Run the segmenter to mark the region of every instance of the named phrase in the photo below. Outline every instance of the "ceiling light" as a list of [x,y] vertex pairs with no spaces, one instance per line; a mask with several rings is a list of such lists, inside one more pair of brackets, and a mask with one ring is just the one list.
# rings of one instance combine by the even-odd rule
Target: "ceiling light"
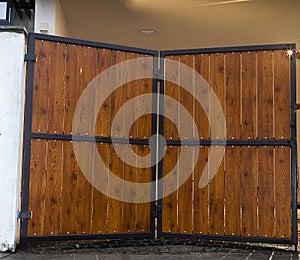
[[139,30],[141,34],[147,35],[151,35],[155,33],[156,31],[154,29],[150,28],[143,28]]

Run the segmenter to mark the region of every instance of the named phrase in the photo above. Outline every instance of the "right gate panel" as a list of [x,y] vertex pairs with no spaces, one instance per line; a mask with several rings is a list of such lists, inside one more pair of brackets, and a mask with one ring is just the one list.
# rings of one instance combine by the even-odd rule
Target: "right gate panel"
[[[160,121],[160,129],[167,142],[164,159],[161,165],[161,178],[172,174],[172,183],[164,182],[161,191],[162,216],[159,220],[159,232],[161,237],[196,236],[200,238],[257,242],[296,243],[296,178],[294,113],[293,108],[295,104],[294,75],[294,56],[288,55],[288,49],[293,49],[293,45],[247,47],[210,50],[165,51],[161,54],[165,60],[164,65],[165,81],[162,87],[162,92],[165,96],[163,104],[165,118]],[[223,136],[217,136],[212,128],[217,126],[211,122],[218,121],[219,114],[213,103],[213,94],[217,98],[226,122],[226,131]],[[224,155],[216,172],[213,172],[215,161],[208,157],[214,146],[224,147]],[[201,103],[195,98],[197,89],[201,85]],[[175,185],[174,192],[168,194],[164,188],[169,185]],[[200,178],[207,176],[206,186],[199,187]],[[197,82],[199,80],[198,74],[207,82],[207,88]],[[178,159],[186,153],[190,154],[186,161]],[[190,122],[184,111],[186,109],[195,123]],[[187,179],[184,173],[187,169],[191,169]],[[185,65],[192,69],[192,78]],[[188,127],[183,136],[180,129]],[[170,102],[167,97],[171,97],[177,102]]]

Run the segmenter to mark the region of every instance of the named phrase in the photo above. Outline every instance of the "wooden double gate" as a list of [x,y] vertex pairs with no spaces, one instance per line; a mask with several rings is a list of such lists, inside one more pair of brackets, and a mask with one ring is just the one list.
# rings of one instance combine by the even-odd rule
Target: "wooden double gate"
[[[280,45],[173,51],[162,51],[160,57],[174,62],[169,63],[162,61],[158,70],[158,52],[154,51],[36,34],[30,34],[27,57],[27,86],[23,175],[22,192],[21,236],[22,240],[142,237],[191,237],[207,239],[258,242],[297,244],[296,199],[295,67],[295,54],[288,55],[287,50],[294,50],[295,45]],[[94,134],[83,130],[73,133],[73,117],[79,99],[85,89],[96,76],[113,66],[138,57],[137,67],[128,66],[118,67],[106,79],[108,89],[117,76],[123,83],[106,98],[99,110],[89,110],[91,118],[96,117]],[[122,196],[126,187],[125,182],[151,184],[151,194],[138,190],[131,190],[132,194],[143,197],[139,204],[117,199],[110,196],[109,189]],[[225,136],[214,136],[211,125],[216,113],[211,105],[210,92],[215,93],[223,112],[226,123]],[[208,158],[213,146],[221,146],[224,150],[224,156],[216,173],[203,188],[198,186],[203,173],[210,177],[213,162]],[[118,127],[118,137],[112,136],[112,123],[121,108],[134,97],[135,107],[126,113],[134,113],[137,118],[131,126],[125,111]],[[108,173],[106,192],[100,192],[93,182],[96,176],[110,172],[124,181],[123,189],[115,185]],[[206,90],[202,89],[204,98],[201,104],[193,97],[197,89],[196,77],[198,73],[208,82]],[[116,144],[125,152],[129,145],[136,156],[133,165],[123,161],[114,149]],[[139,167],[139,157],[157,158],[159,153],[164,153],[163,159],[156,164],[145,167]],[[181,110],[187,110],[195,124],[182,136],[179,130],[181,126],[190,126]],[[74,142],[84,151],[88,150],[89,142],[95,142],[94,155],[83,152],[77,158],[74,150]],[[143,114],[145,106],[142,95],[148,95],[153,107],[153,113]],[[101,169],[94,167],[97,153],[101,156],[105,166]],[[105,90],[97,88],[94,93],[95,99],[83,109],[88,109]],[[166,141],[159,143],[151,142],[151,136],[161,134]],[[83,162],[88,167],[91,178],[86,178],[80,166]],[[152,77],[127,80],[142,72]],[[180,157],[187,150],[192,158],[178,162]],[[81,117],[78,124],[89,124],[90,118]],[[192,172],[183,180],[182,172],[190,167]],[[192,74],[185,73],[182,63],[192,69]],[[190,166],[197,151],[200,155],[194,166]],[[181,86],[184,80],[189,83],[190,92]],[[171,193],[164,194],[167,185],[173,185]],[[164,177],[170,175],[172,183],[166,182]]]

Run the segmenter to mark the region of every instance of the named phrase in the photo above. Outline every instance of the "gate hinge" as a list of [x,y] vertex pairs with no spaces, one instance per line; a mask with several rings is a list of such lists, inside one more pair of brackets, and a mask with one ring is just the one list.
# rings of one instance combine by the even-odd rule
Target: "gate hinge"
[[29,212],[18,212],[18,219],[31,219],[32,217],[32,212],[31,211]]
[[154,218],[158,218],[159,215],[162,211],[162,206],[160,205],[155,205],[154,210],[153,212],[152,210],[152,215]]
[[36,62],[37,60],[37,56],[33,54],[25,54],[25,56],[24,60],[27,61],[31,61]]

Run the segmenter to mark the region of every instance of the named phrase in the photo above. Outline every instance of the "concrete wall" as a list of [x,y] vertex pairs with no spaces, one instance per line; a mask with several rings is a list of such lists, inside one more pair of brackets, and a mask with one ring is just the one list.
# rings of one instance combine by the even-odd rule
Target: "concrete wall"
[[15,250],[16,243],[18,235],[18,223],[17,218],[19,198],[19,188],[21,172],[23,124],[24,100],[25,93],[24,82],[24,64],[25,42],[25,37],[24,33],[0,31],[0,109],[0,200],[0,251]]
[[36,0],[35,11],[35,32],[40,33],[42,32],[41,29],[44,29],[45,25],[48,25],[48,32],[46,33],[50,34],[55,35],[56,23],[56,0]]

